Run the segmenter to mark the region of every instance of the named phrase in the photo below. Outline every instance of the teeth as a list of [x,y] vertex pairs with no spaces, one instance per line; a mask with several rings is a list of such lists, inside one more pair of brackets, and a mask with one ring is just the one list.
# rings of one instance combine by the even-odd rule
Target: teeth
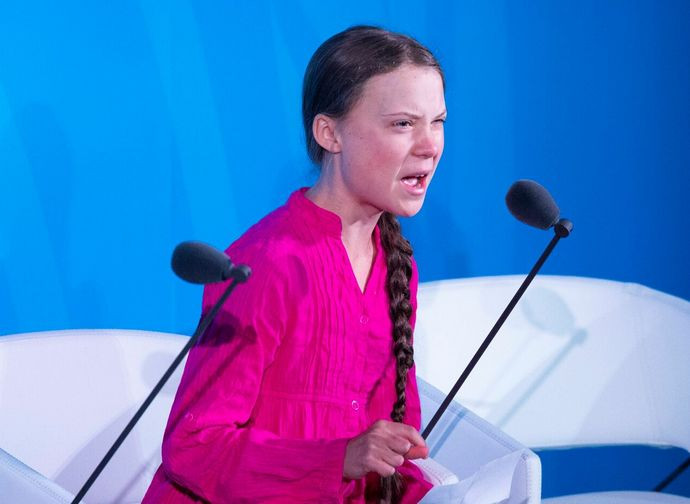
[[414,177],[407,177],[401,180],[406,184],[410,186],[414,186],[418,184],[419,181],[418,178]]

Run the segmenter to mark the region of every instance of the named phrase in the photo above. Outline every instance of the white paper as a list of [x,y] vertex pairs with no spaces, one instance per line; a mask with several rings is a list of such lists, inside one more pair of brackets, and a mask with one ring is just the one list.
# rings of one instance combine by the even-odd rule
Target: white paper
[[[433,487],[420,502],[426,504],[439,504],[443,503],[464,504],[518,504],[526,501],[526,496],[522,494],[522,489],[513,489],[513,481],[515,472],[518,466],[523,463],[523,451],[519,450],[494,460],[482,466],[471,476],[453,484],[438,485]],[[424,464],[418,464],[426,476]],[[431,482],[435,482],[434,475],[427,478]]]

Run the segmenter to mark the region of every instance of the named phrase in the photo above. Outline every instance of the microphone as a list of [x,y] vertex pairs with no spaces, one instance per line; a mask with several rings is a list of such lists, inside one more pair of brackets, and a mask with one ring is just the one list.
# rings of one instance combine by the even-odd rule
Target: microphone
[[426,440],[430,433],[486,350],[491,342],[506,320],[560,239],[569,236],[573,228],[573,224],[569,219],[560,219],[560,210],[547,190],[535,181],[525,179],[518,181],[511,185],[506,195],[506,203],[511,214],[523,223],[542,229],[554,228],[555,235],[521,285],[471,360],[422,433],[422,437]]
[[71,502],[71,504],[78,504],[98,477],[154,399],[177,368],[191,348],[204,333],[234,288],[240,283],[246,282],[252,272],[247,265],[234,266],[226,254],[204,243],[191,241],[187,241],[179,244],[174,250],[171,261],[173,271],[182,279],[192,283],[205,284],[225,281],[233,278],[219,299],[200,321],[194,333],[163,375],[145,400]]
[[550,193],[540,184],[532,180],[522,179],[512,184],[507,193],[505,199],[508,209],[513,216],[520,221],[530,226],[544,230],[554,227],[557,235],[564,238],[569,235],[573,227],[572,222],[566,219],[560,219],[560,210]]
[[185,241],[176,246],[173,252],[171,263],[172,268],[177,276],[188,282],[196,284],[205,284],[222,282],[231,278],[241,282],[247,279],[250,273],[248,268],[242,265],[235,267],[229,257],[224,253],[207,244],[196,241]]
[[545,230],[554,225],[558,220],[561,212],[552,197],[544,187],[536,182],[528,179],[523,179],[516,182],[511,185],[505,197],[507,207],[512,215],[520,221],[533,227]]

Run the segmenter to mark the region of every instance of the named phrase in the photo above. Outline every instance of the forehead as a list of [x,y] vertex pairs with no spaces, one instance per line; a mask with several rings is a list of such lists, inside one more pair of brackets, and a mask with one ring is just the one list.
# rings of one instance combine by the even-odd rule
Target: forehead
[[385,113],[392,112],[413,112],[435,114],[442,112],[445,107],[443,82],[438,70],[432,67],[411,65],[407,64],[387,73],[374,76],[365,83],[359,100],[355,108],[365,107],[375,112]]

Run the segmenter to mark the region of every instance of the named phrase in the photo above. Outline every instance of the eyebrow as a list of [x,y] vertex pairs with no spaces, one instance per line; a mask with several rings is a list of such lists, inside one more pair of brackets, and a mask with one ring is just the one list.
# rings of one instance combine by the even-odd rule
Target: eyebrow
[[[382,114],[380,115],[384,117],[399,116],[406,116],[410,117],[414,119],[419,119],[423,116],[410,112],[401,111],[399,112]],[[439,118],[444,116],[447,115],[447,110],[445,109],[434,118]]]

